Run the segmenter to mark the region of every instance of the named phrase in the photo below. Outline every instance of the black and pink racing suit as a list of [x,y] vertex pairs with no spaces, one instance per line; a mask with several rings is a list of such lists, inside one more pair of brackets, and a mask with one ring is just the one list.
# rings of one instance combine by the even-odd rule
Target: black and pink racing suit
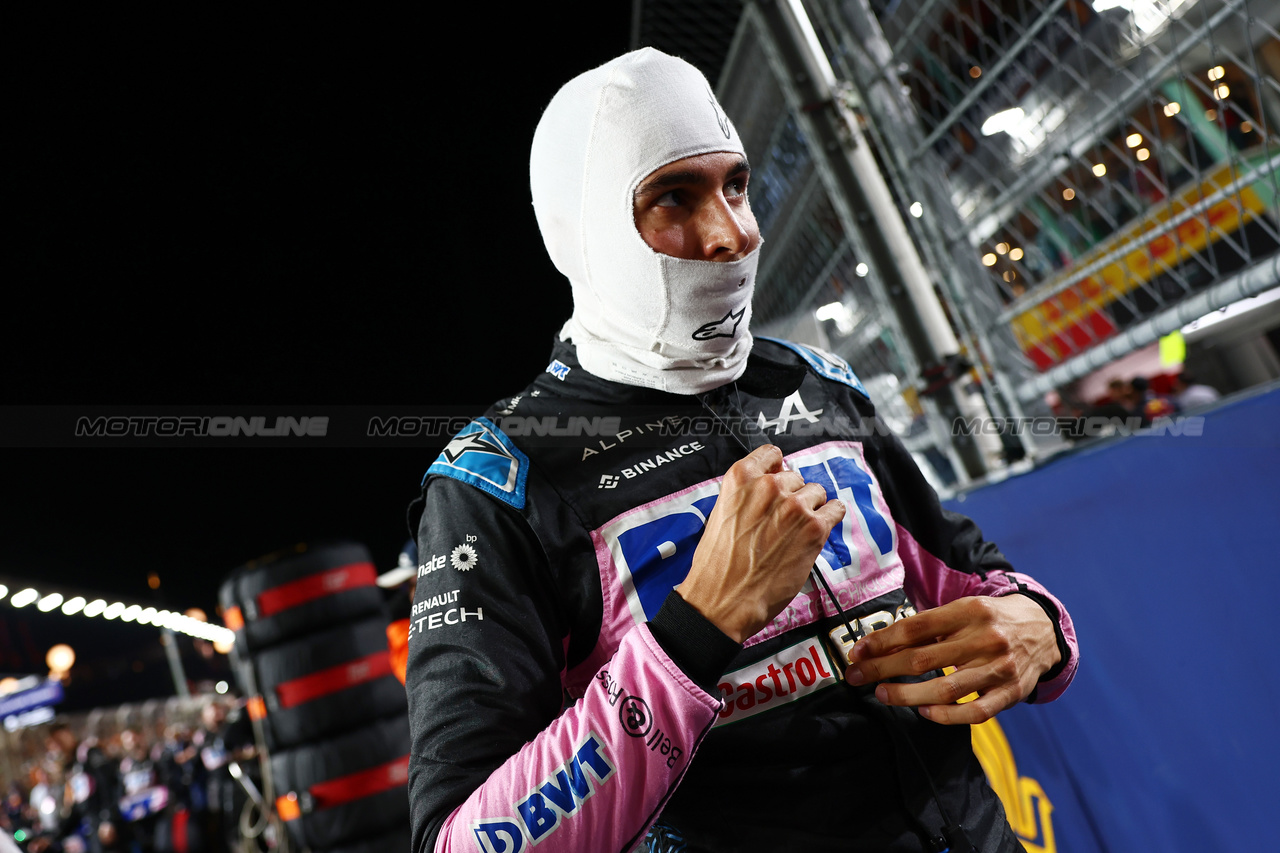
[[[692,851],[926,851],[945,822],[960,823],[979,850],[1021,850],[971,749],[969,727],[933,725],[909,709],[880,706],[870,686],[855,688],[842,681],[842,650],[863,633],[963,596],[1029,595],[1055,622],[1062,661],[1042,678],[1031,701],[1052,701],[1067,687],[1077,668],[1078,650],[1071,620],[1061,603],[1029,576],[1016,572],[971,520],[943,509],[907,449],[883,427],[849,365],[827,353],[785,342],[757,339],[747,370],[737,382],[694,398],[618,384],[590,375],[578,365],[571,345],[558,342],[546,374],[460,431],[426,473],[422,498],[411,510],[421,563],[410,632],[407,684],[413,741],[409,780],[415,852],[632,851],[657,821]],[[780,447],[790,467],[850,508],[829,538],[814,568],[826,585],[809,582],[768,626],[739,647],[673,592],[686,575],[727,468],[765,441]]]

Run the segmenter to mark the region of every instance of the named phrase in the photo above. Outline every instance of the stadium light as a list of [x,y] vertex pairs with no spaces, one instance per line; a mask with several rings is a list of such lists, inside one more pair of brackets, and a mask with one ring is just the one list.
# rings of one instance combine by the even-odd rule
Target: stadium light
[[55,592],[47,595],[39,600],[37,607],[41,612],[48,612],[60,606],[63,602],[64,598],[61,593]]
[[0,584],[0,599],[7,598],[12,607],[21,608],[34,603],[41,612],[48,613],[60,608],[65,616],[82,615],[91,618],[100,616],[110,621],[118,618],[123,622],[135,622],[140,625],[152,625],[165,628],[210,642],[221,648],[229,648],[234,641],[234,632],[222,626],[209,623],[206,613],[198,608],[190,608],[185,613],[118,601],[109,603],[101,597],[88,602],[85,596],[77,595],[68,598],[61,592],[40,593],[37,589],[28,587],[11,595],[8,585]]

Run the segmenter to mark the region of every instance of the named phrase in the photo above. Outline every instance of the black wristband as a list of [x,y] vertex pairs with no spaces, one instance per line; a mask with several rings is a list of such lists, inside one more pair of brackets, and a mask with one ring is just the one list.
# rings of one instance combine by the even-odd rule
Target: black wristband
[[[1043,595],[1030,589],[1024,584],[1018,583],[1018,591],[1008,594],[1021,594],[1036,602],[1044,611],[1053,625],[1055,633],[1056,644],[1060,654],[1060,661],[1048,670],[1038,679],[1038,683],[1047,682],[1058,676],[1066,666],[1071,653],[1060,624],[1060,614],[1052,601]],[[1033,704],[1037,700],[1038,684],[1025,701]]]
[[718,683],[721,676],[742,646],[726,635],[679,595],[673,589],[652,621],[648,623],[652,634],[663,650],[687,676],[710,694],[715,695],[719,692]]

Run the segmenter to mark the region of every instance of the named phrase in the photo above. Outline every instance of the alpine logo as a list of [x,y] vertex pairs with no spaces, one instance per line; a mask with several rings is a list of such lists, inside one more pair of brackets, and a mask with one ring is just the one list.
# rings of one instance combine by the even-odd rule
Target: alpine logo
[[[655,469],[667,463],[703,450],[706,448],[697,441],[692,441],[640,462],[633,466],[622,469],[621,474],[627,479],[631,479]],[[613,488],[613,485],[607,486],[602,485],[598,488]]]
[[717,338],[733,338],[736,334],[736,330],[745,315],[747,308],[745,306],[736,312],[729,311],[720,319],[703,325],[693,332],[692,339],[699,341],[705,341]]
[[819,422],[818,418],[823,412],[822,408],[812,411],[807,408],[801,399],[799,389],[783,400],[778,417],[771,420],[767,420],[763,412],[759,413],[757,423],[758,428],[763,432],[767,427],[772,427],[775,435],[787,433],[789,425],[793,422],[802,420],[808,423],[815,424]]
[[508,437],[486,418],[479,418],[466,426],[449,443],[428,470],[426,475],[437,474],[452,477],[481,489],[518,509],[523,508],[525,499],[525,486],[528,470],[527,457],[513,445]]
[[565,380],[571,368],[558,360],[553,360],[547,367],[545,371],[561,381]]
[[654,433],[661,435],[675,434],[679,424],[677,417],[673,415],[668,415],[656,421],[635,424],[625,429],[620,429],[612,436],[614,442],[610,443],[603,439],[598,440],[596,446],[587,446],[583,448],[582,461],[623,444],[630,438],[634,436],[643,436]]
[[597,489],[611,489],[616,488],[621,479],[620,477],[608,474],[605,474],[601,476]]

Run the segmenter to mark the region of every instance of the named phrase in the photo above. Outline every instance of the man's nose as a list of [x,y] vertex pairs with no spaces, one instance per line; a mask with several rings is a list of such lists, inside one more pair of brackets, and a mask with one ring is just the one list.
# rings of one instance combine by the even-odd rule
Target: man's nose
[[735,211],[731,208],[727,199],[722,195],[718,194],[703,205],[700,211],[700,235],[704,259],[715,261],[730,261],[747,250],[750,242],[750,236]]

